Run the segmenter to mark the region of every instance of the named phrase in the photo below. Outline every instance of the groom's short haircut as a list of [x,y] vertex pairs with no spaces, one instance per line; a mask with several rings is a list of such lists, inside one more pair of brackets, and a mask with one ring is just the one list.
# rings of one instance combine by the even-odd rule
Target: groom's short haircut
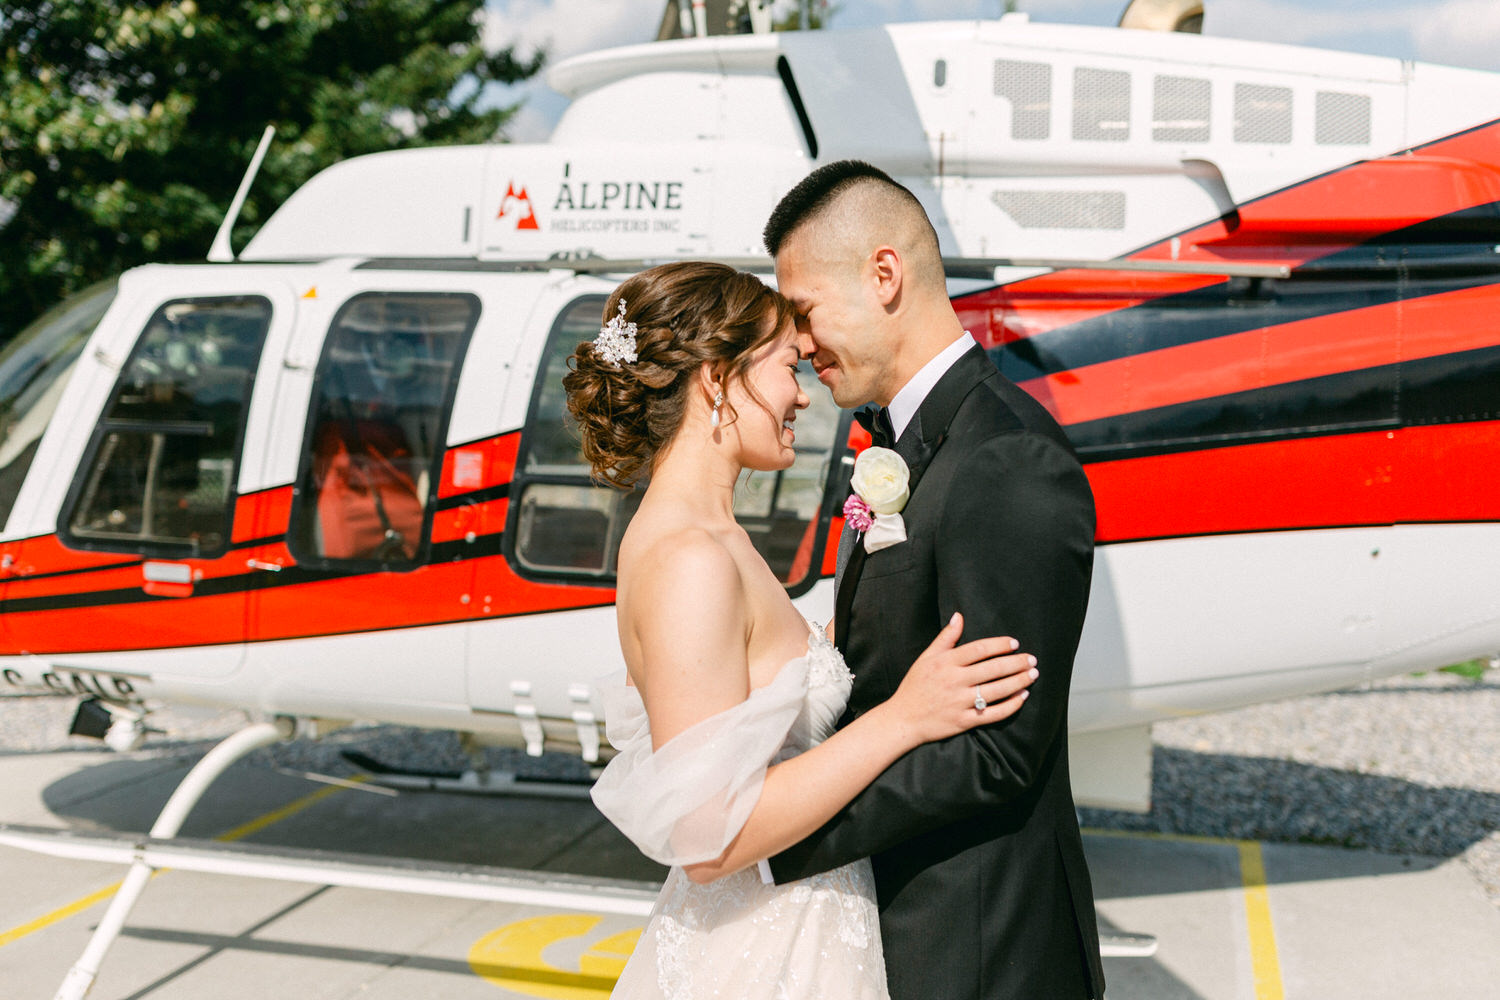
[[[913,272],[942,287],[944,278],[938,236],[921,204],[912,192],[875,166],[860,160],[838,160],[817,168],[784,195],[771,214],[763,232],[765,247],[774,258],[788,239],[803,227],[834,223],[838,232],[818,234],[831,242],[843,242],[838,236],[850,237],[854,228],[881,233],[879,239],[895,242],[908,257]],[[842,209],[837,220],[831,218],[835,205]]]

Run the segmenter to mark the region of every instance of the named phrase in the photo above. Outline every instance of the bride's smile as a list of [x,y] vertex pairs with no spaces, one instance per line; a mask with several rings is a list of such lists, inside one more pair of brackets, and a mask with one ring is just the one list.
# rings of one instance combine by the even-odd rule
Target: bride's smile
[[797,370],[800,359],[795,328],[789,321],[774,339],[761,348],[742,383],[731,385],[728,395],[739,417],[732,425],[739,438],[740,464],[746,468],[771,471],[789,467],[796,458],[794,424],[798,412],[809,405],[810,401],[797,379]]

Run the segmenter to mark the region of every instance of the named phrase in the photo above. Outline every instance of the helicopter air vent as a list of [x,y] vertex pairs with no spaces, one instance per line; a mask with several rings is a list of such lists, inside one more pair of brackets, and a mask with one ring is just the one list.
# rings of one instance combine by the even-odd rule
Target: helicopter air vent
[[994,67],[994,95],[1009,101],[1011,108],[1010,138],[1020,140],[1046,140],[1050,134],[1051,94],[1051,66],[1045,63],[1010,60],[996,60]]
[[1125,71],[1077,67],[1074,72],[1074,97],[1072,127],[1072,137],[1076,140],[1121,142],[1130,139],[1130,74]]
[[1121,230],[1125,228],[1125,193],[1120,191],[1025,190],[1021,191],[995,191],[992,196],[994,203],[1024,229]]
[[1159,75],[1154,78],[1152,136],[1156,142],[1207,142],[1210,136],[1211,85],[1207,79],[1176,76]]
[[1234,142],[1290,144],[1292,137],[1292,89],[1284,87],[1237,83],[1234,94]]
[[1371,126],[1372,104],[1369,95],[1324,91],[1316,93],[1315,142],[1321,145],[1368,145],[1371,141]]

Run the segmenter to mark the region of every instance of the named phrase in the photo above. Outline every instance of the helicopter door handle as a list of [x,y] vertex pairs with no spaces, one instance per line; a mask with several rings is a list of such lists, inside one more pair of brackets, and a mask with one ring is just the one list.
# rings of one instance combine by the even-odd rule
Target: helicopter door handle
[[247,568],[272,572],[278,572],[282,571],[284,567],[278,563],[264,561],[251,558],[246,561]]

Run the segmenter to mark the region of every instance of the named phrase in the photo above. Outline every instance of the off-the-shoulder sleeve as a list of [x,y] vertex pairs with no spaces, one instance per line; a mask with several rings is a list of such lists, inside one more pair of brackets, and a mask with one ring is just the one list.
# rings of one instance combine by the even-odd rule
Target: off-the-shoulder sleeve
[[644,707],[636,689],[625,684],[623,670],[597,683],[605,707],[606,735],[619,754],[607,765],[591,792],[597,808],[649,858],[666,865],[686,865],[718,858],[743,827],[760,796],[766,771],[773,763],[803,705],[808,685],[808,661],[801,657],[786,664],[768,686],[753,690],[744,702],[694,724],[654,751]]

